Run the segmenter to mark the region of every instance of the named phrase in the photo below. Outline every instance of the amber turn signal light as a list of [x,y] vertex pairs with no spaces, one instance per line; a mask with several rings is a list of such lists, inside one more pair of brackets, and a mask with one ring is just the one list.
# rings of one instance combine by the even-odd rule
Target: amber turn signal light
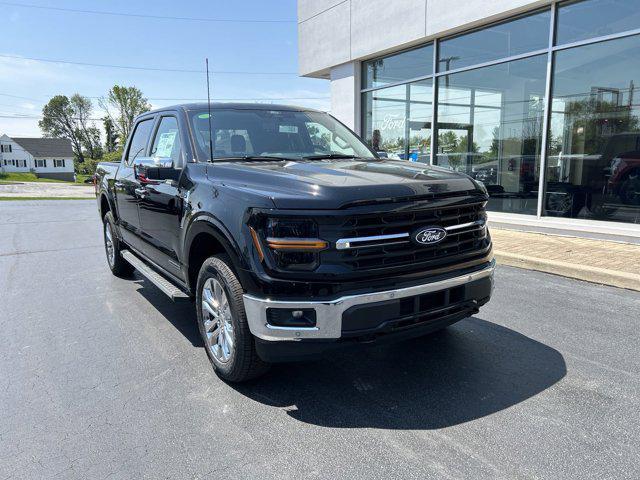
[[255,230],[251,227],[249,227],[253,242],[261,262],[264,261],[264,253],[262,249],[262,246],[260,242],[257,234]]
[[318,239],[309,239],[287,238],[267,238],[267,244],[272,250],[287,251],[305,251],[309,252],[318,251],[328,248],[328,242]]

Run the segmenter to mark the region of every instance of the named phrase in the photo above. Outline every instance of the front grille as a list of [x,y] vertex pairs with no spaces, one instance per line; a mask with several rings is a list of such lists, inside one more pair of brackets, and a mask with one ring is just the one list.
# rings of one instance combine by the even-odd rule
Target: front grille
[[[321,238],[333,240],[395,235],[408,234],[404,237],[378,241],[367,242],[367,246],[354,247],[343,249],[333,249],[322,253],[321,263],[340,265],[353,272],[363,272],[396,267],[402,267],[406,271],[450,266],[486,254],[490,246],[490,241],[485,224],[486,218],[483,202],[460,205],[446,206],[435,208],[421,208],[410,211],[357,215],[339,218],[320,226]],[[445,228],[448,234],[442,242],[431,246],[415,244],[409,240],[409,235],[418,229],[426,226],[435,226]]]
[[491,295],[492,280],[489,276],[466,284],[438,291],[412,296],[353,306],[346,310],[342,316],[342,337],[349,337],[392,332],[422,325],[430,325],[460,317],[460,315],[471,315],[477,312],[479,307],[485,304]]

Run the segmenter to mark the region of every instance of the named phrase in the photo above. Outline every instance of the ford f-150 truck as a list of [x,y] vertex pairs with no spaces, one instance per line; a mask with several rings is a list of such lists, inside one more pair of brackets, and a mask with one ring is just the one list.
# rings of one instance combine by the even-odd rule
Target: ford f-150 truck
[[420,163],[380,158],[357,135],[327,113],[287,106],[238,104],[192,104],[167,108],[143,114],[135,120],[120,163],[99,163],[96,175],[96,192],[109,268],[116,276],[129,276],[135,268],[174,300],[195,300],[198,326],[212,365],[220,377],[233,383],[261,375],[270,363],[317,357],[337,347],[414,337],[438,330],[473,314],[489,300],[493,286],[494,263],[485,209],[488,196],[483,184],[465,175]]

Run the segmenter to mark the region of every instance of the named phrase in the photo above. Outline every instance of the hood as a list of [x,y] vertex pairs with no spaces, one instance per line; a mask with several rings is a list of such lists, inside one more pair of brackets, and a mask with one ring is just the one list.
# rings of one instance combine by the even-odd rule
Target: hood
[[208,170],[209,177],[228,186],[270,197],[278,209],[336,209],[363,202],[386,202],[401,198],[424,197],[436,194],[482,193],[477,184],[468,176],[442,168],[419,163],[384,159],[364,161],[342,160],[260,161],[215,162]]

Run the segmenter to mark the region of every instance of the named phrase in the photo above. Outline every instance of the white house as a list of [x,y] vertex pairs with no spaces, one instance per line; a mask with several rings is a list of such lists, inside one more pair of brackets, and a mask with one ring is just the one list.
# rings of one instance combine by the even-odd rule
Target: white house
[[34,172],[38,177],[74,181],[74,159],[71,143],[68,139],[60,138],[13,138],[3,134],[0,138],[0,172]]

